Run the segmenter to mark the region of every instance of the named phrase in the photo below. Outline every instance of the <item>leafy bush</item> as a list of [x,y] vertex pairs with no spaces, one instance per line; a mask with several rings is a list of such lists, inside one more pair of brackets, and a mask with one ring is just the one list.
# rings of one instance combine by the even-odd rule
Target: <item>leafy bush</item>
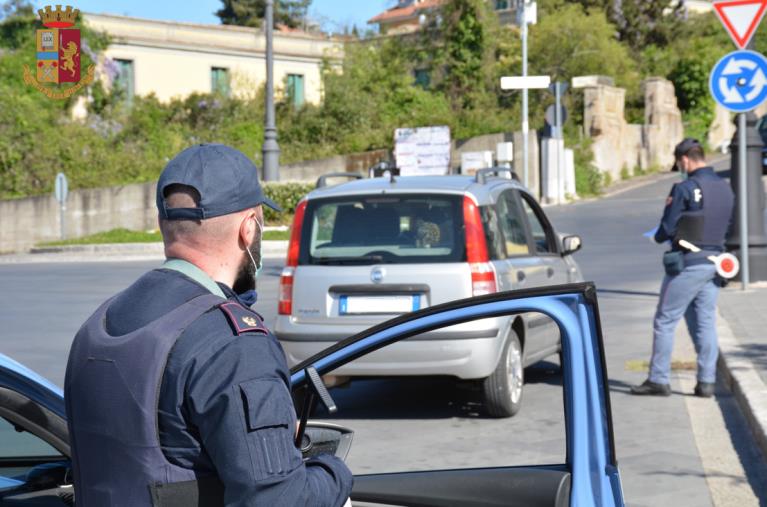
[[296,206],[301,199],[314,189],[314,184],[293,182],[281,183],[275,183],[269,182],[264,185],[264,192],[267,197],[271,199],[283,209],[282,213],[277,212],[268,207],[264,206],[264,219],[267,224],[272,225],[279,223],[288,225],[292,219]]

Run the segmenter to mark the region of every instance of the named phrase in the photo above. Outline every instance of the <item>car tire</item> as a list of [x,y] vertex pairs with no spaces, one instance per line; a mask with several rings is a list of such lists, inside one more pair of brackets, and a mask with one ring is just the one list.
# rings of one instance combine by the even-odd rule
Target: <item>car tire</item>
[[514,416],[521,408],[524,379],[524,372],[522,360],[522,350],[521,343],[515,331],[510,328],[507,339],[497,366],[491,375],[482,381],[482,389],[483,399],[487,413],[491,416],[500,418]]

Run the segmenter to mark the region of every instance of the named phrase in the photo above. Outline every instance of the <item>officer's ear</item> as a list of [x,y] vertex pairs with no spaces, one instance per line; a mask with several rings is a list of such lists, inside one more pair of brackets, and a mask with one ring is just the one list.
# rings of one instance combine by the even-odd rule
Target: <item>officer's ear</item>
[[242,214],[242,219],[239,228],[239,241],[241,248],[246,248],[251,245],[255,237],[255,232],[256,226],[254,222],[256,220],[255,215],[255,211],[251,209]]

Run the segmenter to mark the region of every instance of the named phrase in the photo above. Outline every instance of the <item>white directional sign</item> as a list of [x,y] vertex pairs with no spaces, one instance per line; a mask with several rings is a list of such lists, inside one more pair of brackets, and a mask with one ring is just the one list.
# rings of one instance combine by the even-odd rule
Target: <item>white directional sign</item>
[[548,89],[551,82],[550,76],[507,76],[501,78],[501,89],[506,90],[533,89]]
[[731,37],[734,43],[741,49],[745,49],[753,36],[762,19],[767,11],[767,0],[720,0],[714,2],[713,6],[715,11]]

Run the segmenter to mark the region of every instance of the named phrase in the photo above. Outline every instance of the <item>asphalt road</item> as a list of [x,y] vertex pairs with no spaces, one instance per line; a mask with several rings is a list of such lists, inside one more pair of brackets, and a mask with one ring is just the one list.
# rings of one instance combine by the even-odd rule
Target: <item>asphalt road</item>
[[[576,255],[586,278],[597,282],[605,334],[618,458],[628,505],[676,506],[681,505],[714,506],[706,477],[707,465],[698,448],[683,382],[673,380],[675,395],[666,399],[633,397],[626,393],[629,385],[643,381],[646,373],[627,368],[627,362],[648,359],[651,347],[651,322],[661,278],[661,248],[644,239],[641,234],[655,225],[672,179],[667,179],[611,198],[546,209],[558,230],[582,235],[585,248]],[[348,387],[331,390],[341,411],[333,420],[355,430],[355,440],[348,462],[357,473],[437,468],[564,462],[564,447],[561,380],[555,358],[527,371],[524,407],[516,417],[502,421],[482,417],[476,390],[444,379],[404,379],[356,381]],[[3,351],[61,385],[69,346],[81,322],[106,298],[158,263],[154,262],[85,263],[0,265],[0,342]],[[726,426],[706,438],[726,440],[746,470],[744,474],[727,478],[733,488],[764,490],[762,471],[741,416],[723,393],[720,398],[701,408],[723,414]],[[276,293],[280,263],[268,260],[260,282],[260,300],[256,308],[272,323],[276,310]]]

